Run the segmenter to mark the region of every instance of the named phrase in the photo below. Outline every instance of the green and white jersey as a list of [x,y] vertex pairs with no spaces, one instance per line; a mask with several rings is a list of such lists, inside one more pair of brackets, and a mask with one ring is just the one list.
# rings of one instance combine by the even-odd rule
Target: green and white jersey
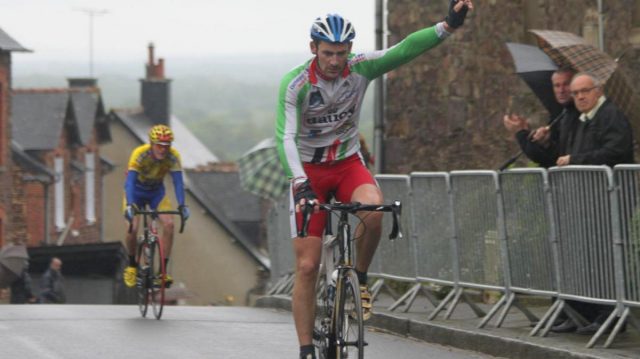
[[333,80],[325,80],[316,74],[316,60],[312,59],[285,75],[280,85],[276,130],[276,141],[281,162],[289,178],[306,178],[301,162],[319,163],[337,161],[357,153],[360,147],[358,132],[359,116],[366,89],[372,80],[410,61],[424,52],[440,43],[446,35],[442,30],[442,23],[438,25],[415,32],[396,45],[387,49],[368,53],[350,54],[347,66],[342,75]]

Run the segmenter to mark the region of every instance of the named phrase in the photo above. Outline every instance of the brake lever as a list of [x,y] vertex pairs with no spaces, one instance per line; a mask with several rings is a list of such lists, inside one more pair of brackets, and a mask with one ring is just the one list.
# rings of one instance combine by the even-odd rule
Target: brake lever
[[179,233],[182,234],[185,226],[185,222],[186,222],[184,219],[182,212],[180,212],[180,219],[181,221]]
[[388,237],[391,241],[404,238],[401,230],[401,225],[400,218],[402,210],[402,205],[400,201],[397,200],[393,202],[391,209],[393,220],[392,230]]
[[301,228],[298,229],[298,236],[299,238],[303,238],[307,236],[307,232],[309,219],[310,216],[313,211],[315,205],[315,201],[313,200],[307,200],[301,210],[302,212],[302,219]]
[[[133,218],[130,219],[129,224],[128,233],[130,233],[132,232],[133,224]],[[133,210],[134,218],[137,213],[137,211],[136,206],[133,206]]]

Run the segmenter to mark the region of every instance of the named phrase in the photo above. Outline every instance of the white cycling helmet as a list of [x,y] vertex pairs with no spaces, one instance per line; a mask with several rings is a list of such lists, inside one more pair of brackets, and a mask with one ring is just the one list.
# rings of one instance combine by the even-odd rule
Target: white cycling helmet
[[324,17],[318,17],[313,23],[310,32],[311,38],[315,40],[325,41],[331,43],[343,43],[350,42],[355,36],[355,30],[350,21],[337,14],[329,14]]

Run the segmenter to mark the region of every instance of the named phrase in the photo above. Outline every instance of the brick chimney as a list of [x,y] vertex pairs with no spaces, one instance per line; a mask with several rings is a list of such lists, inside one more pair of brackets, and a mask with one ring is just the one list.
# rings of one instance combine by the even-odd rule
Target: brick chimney
[[146,77],[141,80],[141,103],[145,115],[151,119],[154,124],[162,124],[169,125],[171,112],[170,99],[170,80],[165,78],[164,73],[164,59],[160,58],[157,62],[155,61],[154,46],[151,42],[148,47],[148,62],[146,65]]

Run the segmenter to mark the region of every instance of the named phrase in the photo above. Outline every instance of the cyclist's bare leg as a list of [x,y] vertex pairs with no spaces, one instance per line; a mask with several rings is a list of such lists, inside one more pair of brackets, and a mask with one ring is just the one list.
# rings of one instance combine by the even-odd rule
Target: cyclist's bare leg
[[[381,235],[382,219],[383,213],[379,212],[362,212],[358,214],[362,221],[357,227],[355,232],[356,244],[356,269],[361,272],[367,272],[369,266],[377,248]],[[383,197],[382,193],[378,187],[372,184],[362,184],[353,192],[351,201],[366,204],[383,204]]]
[[164,250],[165,257],[170,257],[172,247],[173,243],[174,229],[174,224],[173,217],[170,215],[163,214],[165,215],[159,215],[159,218],[162,224],[162,231],[161,238]]
[[294,239],[294,249],[296,260],[296,273],[295,277],[292,301],[292,310],[295,324],[300,346],[312,344],[312,336],[315,317],[316,299],[316,295],[315,290],[321,255],[321,238],[309,236],[305,238],[298,238]]
[[126,226],[127,230],[126,235],[126,245],[128,252],[130,256],[136,256],[136,244],[137,246],[136,240],[138,229],[139,218],[135,215],[131,223],[132,223],[131,232],[128,232],[129,226],[129,222],[126,222]]

